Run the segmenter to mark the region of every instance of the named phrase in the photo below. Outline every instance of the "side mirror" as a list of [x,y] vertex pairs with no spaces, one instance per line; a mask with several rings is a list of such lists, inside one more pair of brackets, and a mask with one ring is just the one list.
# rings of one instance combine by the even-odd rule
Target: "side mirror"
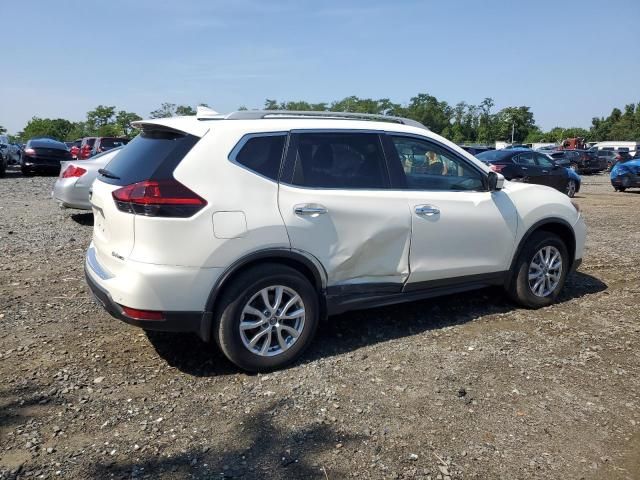
[[505,179],[503,175],[496,172],[489,172],[487,177],[488,183],[488,187],[489,191],[497,191],[502,189],[504,185],[504,181]]

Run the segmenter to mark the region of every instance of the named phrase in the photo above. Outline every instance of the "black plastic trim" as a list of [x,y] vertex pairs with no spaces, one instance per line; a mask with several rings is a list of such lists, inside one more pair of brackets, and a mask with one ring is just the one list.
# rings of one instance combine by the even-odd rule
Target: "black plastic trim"
[[[424,282],[405,284],[403,291],[396,293],[381,293],[371,290],[368,294],[363,292],[357,294],[337,295],[327,296],[327,310],[329,315],[339,314],[350,310],[365,309],[400,303],[408,302],[468,291],[496,285],[503,285],[509,272],[493,272],[495,273],[464,276]],[[374,283],[371,288],[377,288]]]

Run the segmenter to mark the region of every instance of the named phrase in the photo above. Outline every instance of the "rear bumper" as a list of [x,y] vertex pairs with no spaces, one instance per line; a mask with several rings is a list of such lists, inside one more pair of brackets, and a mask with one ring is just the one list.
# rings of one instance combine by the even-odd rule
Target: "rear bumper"
[[113,301],[109,293],[100,287],[92,278],[88,271],[87,265],[85,265],[85,277],[88,285],[96,301],[113,317],[131,325],[147,330],[171,332],[176,332],[195,333],[202,337],[202,333],[203,323],[206,317],[202,312],[164,312],[164,320],[140,320],[127,316],[120,305]]
[[88,189],[77,185],[78,178],[59,178],[54,185],[52,196],[62,207],[86,210],[91,210],[91,205],[88,198]]
[[21,163],[21,168],[23,171],[36,172],[59,173],[61,168],[60,163],[44,162],[36,160],[27,160],[23,159]]
[[[223,269],[215,268],[193,268],[147,264],[130,261],[123,261],[117,272],[113,273],[107,270],[98,260],[93,243],[88,249],[85,262],[85,274],[88,285],[99,302],[112,316],[133,325],[150,330],[177,332],[192,332],[198,334],[204,341],[209,339],[211,315],[205,311],[209,295]],[[141,310],[158,311],[163,313],[164,320],[141,320],[128,317],[124,312],[122,306]]]

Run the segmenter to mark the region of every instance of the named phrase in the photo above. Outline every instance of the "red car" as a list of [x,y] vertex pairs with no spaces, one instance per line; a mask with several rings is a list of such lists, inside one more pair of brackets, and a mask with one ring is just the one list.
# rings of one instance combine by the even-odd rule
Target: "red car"
[[71,154],[72,159],[76,159],[78,158],[78,154],[80,150],[81,142],[82,144],[82,139],[78,139],[72,142],[69,142],[68,147]]
[[84,137],[81,141],[77,155],[77,160],[82,160],[90,158],[91,154],[91,151],[96,140],[96,137]]
[[110,150],[114,148],[121,147],[125,145],[129,142],[129,139],[122,137],[96,137],[95,141],[91,149],[90,156],[92,157],[100,153]]

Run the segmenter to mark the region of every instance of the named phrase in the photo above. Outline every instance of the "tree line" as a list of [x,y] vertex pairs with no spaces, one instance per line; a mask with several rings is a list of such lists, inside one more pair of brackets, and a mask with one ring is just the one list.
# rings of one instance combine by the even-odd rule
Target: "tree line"
[[[352,96],[333,102],[310,103],[305,101],[280,101],[266,98],[263,109],[268,110],[336,111],[401,116],[419,121],[435,132],[457,143],[470,143],[491,144],[496,141],[510,141],[512,137],[516,143],[557,142],[569,137],[582,137],[592,141],[619,140],[640,141],[640,103],[626,105],[623,110],[615,107],[608,117],[593,117],[590,129],[555,127],[545,132],[535,123],[534,114],[528,106],[510,106],[494,112],[495,101],[490,97],[476,105],[460,102],[453,106],[426,93],[420,93],[405,104],[396,103],[387,98],[375,99]],[[88,136],[122,136],[130,138],[137,133],[132,123],[143,118],[136,113],[118,109],[114,106],[100,105],[87,113],[84,121],[74,122],[60,118],[56,119],[33,117],[14,139],[23,142],[35,136],[47,136],[67,141]],[[148,115],[153,119],[181,115],[195,115],[196,109],[192,106],[164,103]],[[0,126],[0,133],[7,131]]]

